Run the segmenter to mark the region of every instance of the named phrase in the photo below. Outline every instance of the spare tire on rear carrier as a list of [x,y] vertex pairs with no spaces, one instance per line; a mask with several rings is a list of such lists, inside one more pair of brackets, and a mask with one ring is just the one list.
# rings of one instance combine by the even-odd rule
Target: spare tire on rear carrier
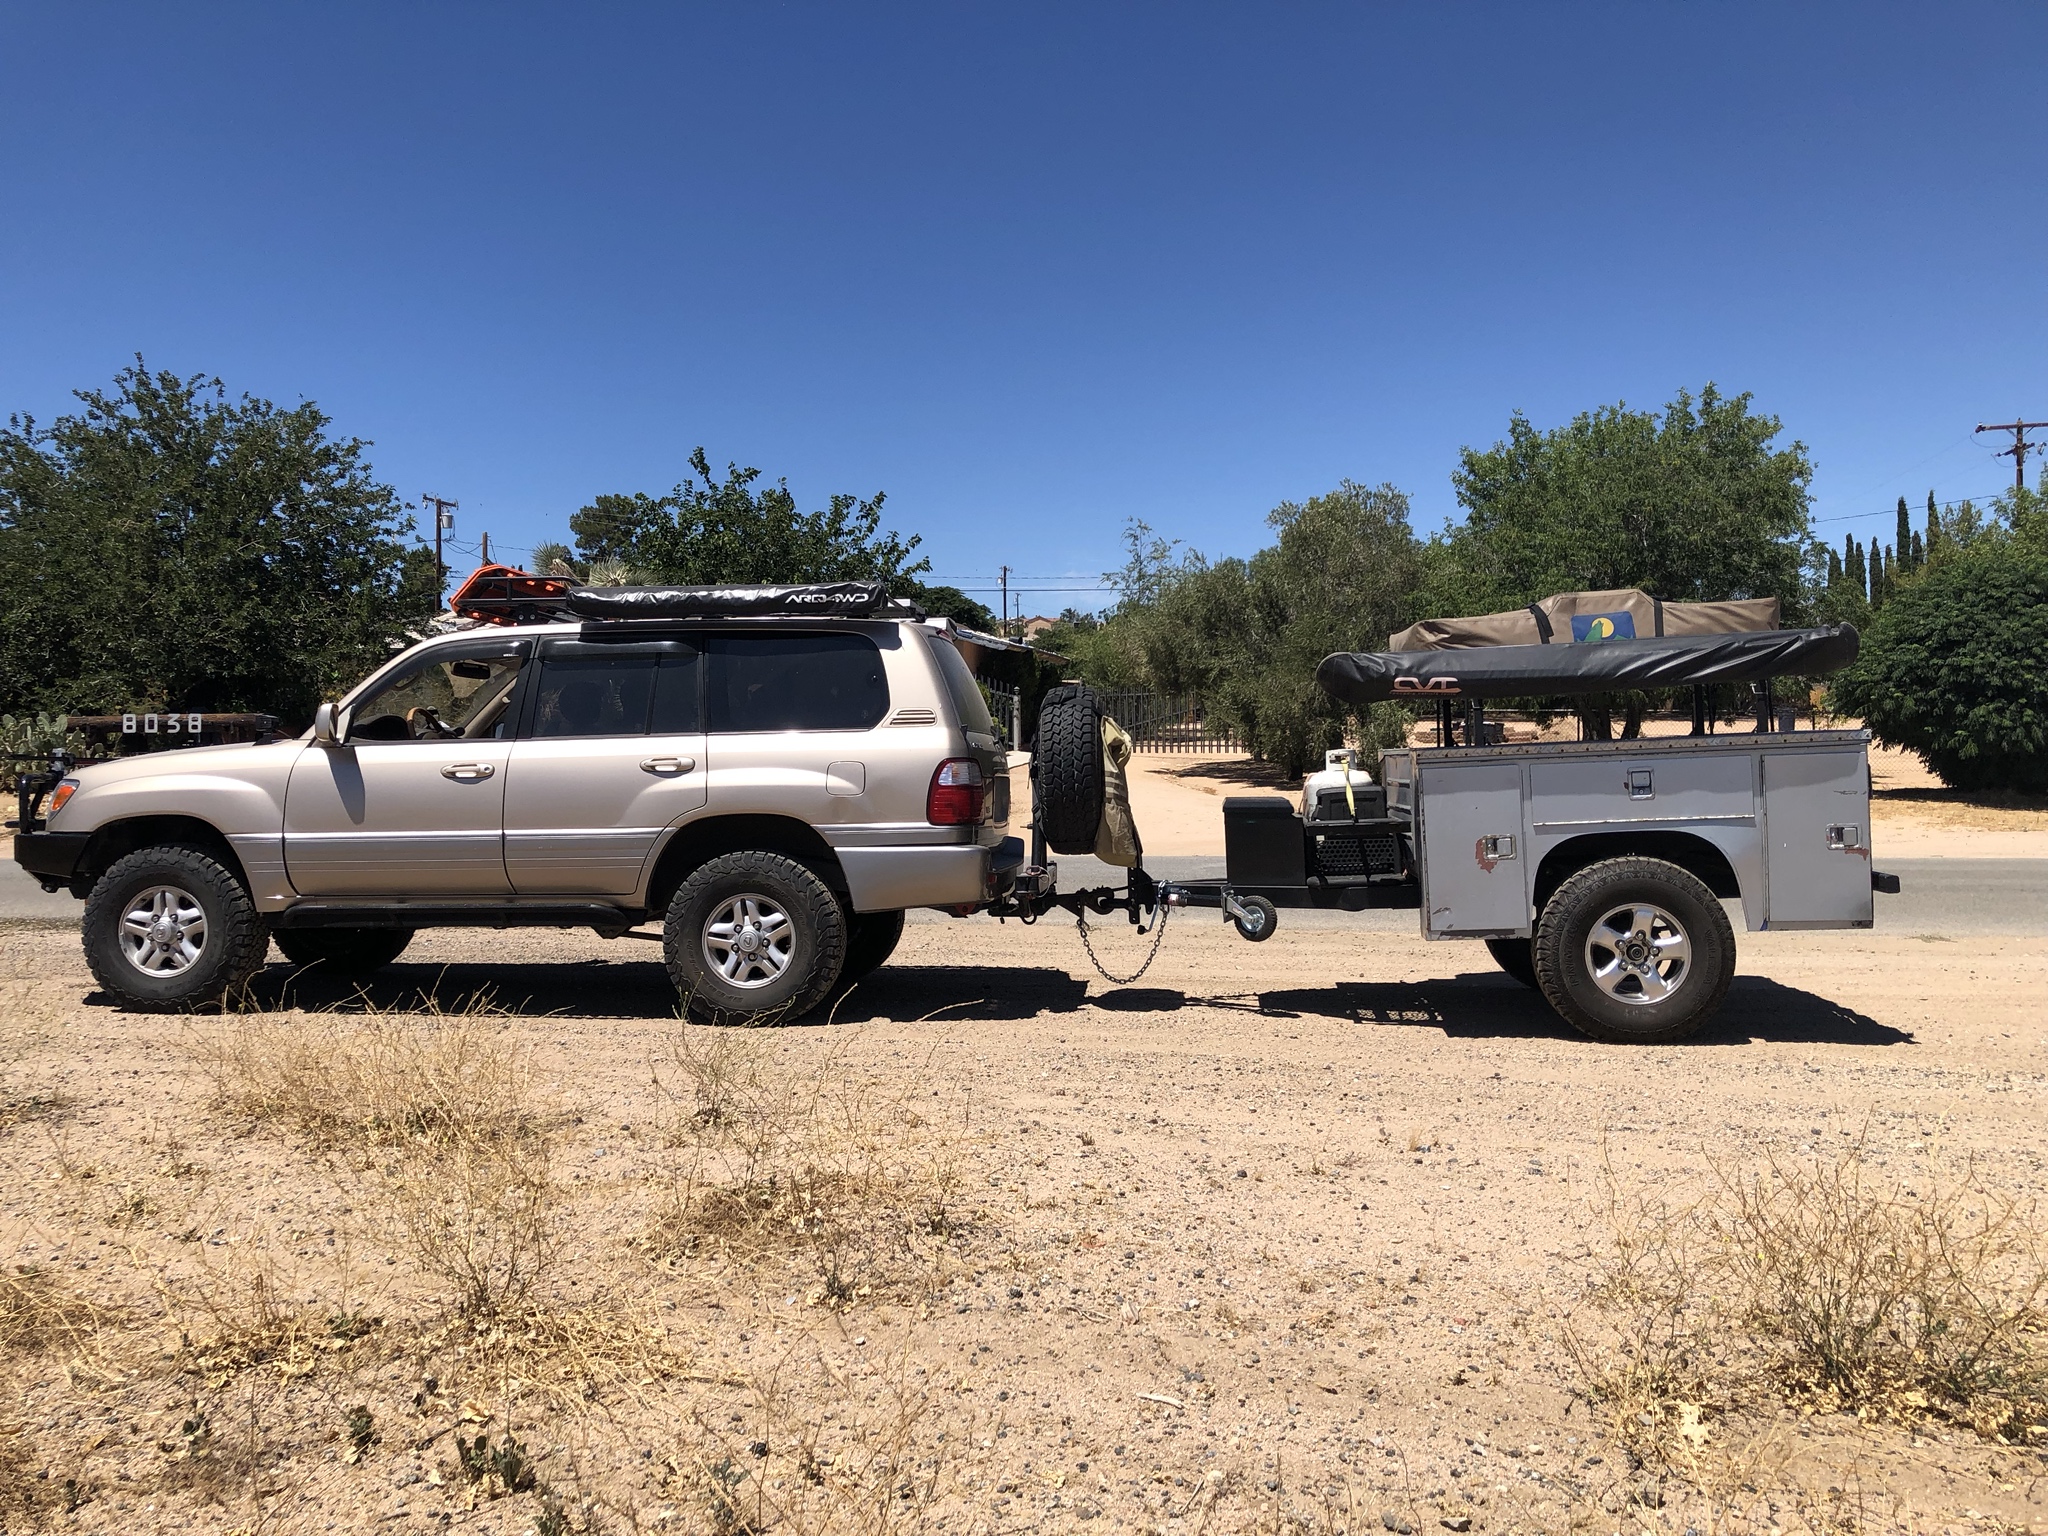
[[1095,849],[1105,794],[1100,702],[1093,690],[1082,684],[1059,684],[1048,691],[1041,702],[1031,767],[1037,822],[1052,852],[1068,855],[1091,854]]

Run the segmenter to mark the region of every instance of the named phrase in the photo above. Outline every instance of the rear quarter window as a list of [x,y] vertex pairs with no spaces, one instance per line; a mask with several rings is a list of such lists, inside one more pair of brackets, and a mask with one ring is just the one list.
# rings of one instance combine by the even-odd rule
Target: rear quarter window
[[930,636],[928,642],[963,730],[994,736],[995,729],[983,695],[964,659],[950,641]]
[[709,637],[703,649],[708,667],[707,727],[720,733],[864,730],[879,724],[889,710],[889,693],[880,650],[871,640],[858,634],[797,633],[769,635],[729,635]]

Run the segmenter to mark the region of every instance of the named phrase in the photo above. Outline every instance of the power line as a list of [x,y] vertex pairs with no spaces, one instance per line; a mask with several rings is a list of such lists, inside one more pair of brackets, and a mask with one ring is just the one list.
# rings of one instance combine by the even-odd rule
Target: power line
[[[1836,522],[1864,518],[1894,515],[1896,508],[1879,511],[1837,515],[1809,520],[1814,523]],[[1945,510],[1959,506],[1965,503],[1991,499],[2002,493],[1990,492],[1936,503],[1937,507]]]

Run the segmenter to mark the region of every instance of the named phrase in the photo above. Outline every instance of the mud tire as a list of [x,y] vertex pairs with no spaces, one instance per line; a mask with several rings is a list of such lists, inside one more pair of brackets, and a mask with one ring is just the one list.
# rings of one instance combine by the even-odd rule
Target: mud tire
[[1105,791],[1099,702],[1092,690],[1080,685],[1059,685],[1048,692],[1041,704],[1032,767],[1036,815],[1052,852],[1069,856],[1093,853],[1102,816]]
[[[206,850],[188,845],[162,845],[137,850],[116,861],[96,882],[86,901],[81,933],[88,966],[101,988],[127,1010],[146,1012],[182,1012],[223,1005],[241,994],[266,959],[269,929],[237,874]],[[187,894],[204,915],[204,938],[193,961],[175,975],[149,975],[132,963],[123,947],[123,920],[134,900],[156,886]]]

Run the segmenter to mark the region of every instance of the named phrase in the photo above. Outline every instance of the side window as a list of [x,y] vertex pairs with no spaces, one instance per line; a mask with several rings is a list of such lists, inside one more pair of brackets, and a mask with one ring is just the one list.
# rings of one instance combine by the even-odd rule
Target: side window
[[530,735],[536,738],[553,738],[640,735],[646,733],[660,659],[652,655],[547,654],[543,658]]
[[656,679],[650,733],[656,735],[693,734],[704,730],[701,700],[702,669],[697,652],[680,648],[673,653],[663,655]]
[[941,673],[963,730],[993,736],[995,728],[980,688],[959,651],[949,640],[928,635],[928,646]]
[[499,645],[488,651],[445,652],[401,672],[350,709],[349,742],[495,738],[511,734],[515,719],[511,707],[526,650],[525,645]]
[[793,633],[773,635],[732,635],[712,637],[705,646],[709,663],[707,728],[714,733],[862,730],[876,726],[888,712],[889,698],[881,654],[875,643],[857,634]]

